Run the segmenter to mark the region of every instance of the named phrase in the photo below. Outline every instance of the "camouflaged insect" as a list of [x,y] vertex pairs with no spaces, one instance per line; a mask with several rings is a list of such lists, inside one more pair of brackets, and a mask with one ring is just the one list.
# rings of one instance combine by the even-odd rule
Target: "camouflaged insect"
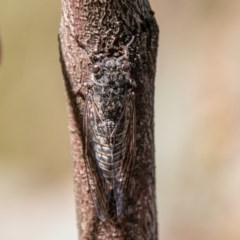
[[95,206],[98,217],[103,221],[110,218],[117,218],[118,222],[122,220],[126,212],[126,201],[130,193],[129,186],[131,179],[131,174],[135,157],[135,105],[134,90],[135,84],[131,77],[131,65],[125,50],[122,54],[95,58],[91,67],[92,75],[87,84],[87,91],[85,101],[85,121],[84,125],[85,137],[85,157],[87,170],[94,184],[90,184],[91,191],[94,195]]

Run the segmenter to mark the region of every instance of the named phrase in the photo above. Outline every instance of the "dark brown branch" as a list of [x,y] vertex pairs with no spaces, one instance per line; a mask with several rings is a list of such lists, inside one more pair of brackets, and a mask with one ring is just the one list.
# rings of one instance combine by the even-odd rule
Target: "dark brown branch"
[[[73,165],[77,212],[79,239],[112,239],[132,239],[136,240],[157,239],[157,220],[155,196],[155,173],[154,150],[153,116],[154,83],[158,37],[158,28],[147,0],[83,0],[79,1],[71,0],[62,0],[62,14],[59,37],[61,61],[68,99],[69,125],[73,157]],[[121,52],[130,44],[128,56],[132,66],[131,77],[136,83],[135,95],[136,115],[136,155],[130,185],[131,193],[127,203],[127,216],[122,222],[100,221],[96,214],[89,187],[92,181],[88,182],[84,159],[84,129],[83,124],[85,104],[84,96],[87,90],[86,83],[88,83],[91,75],[89,65],[94,59],[95,55],[107,56]]]

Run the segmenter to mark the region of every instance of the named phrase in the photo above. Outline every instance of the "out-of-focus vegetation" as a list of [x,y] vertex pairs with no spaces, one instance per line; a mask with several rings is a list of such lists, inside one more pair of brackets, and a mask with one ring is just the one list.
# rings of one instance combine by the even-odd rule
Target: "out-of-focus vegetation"
[[156,148],[157,156],[158,196],[161,240],[240,240],[240,209],[239,205],[240,193],[240,113],[239,109],[240,101],[240,48],[239,44],[240,36],[240,14],[239,16],[240,2],[233,0],[165,0],[154,4],[161,29],[156,98]]
[[0,31],[3,53],[0,69],[0,239],[9,240],[18,240],[77,239],[76,234],[73,191],[71,169],[71,158],[67,125],[66,102],[64,92],[64,86],[60,69],[57,37],[60,18],[60,1],[6,1],[0,0]]
[[[240,47],[239,43],[240,33],[240,2],[235,0],[151,0],[161,30],[160,34],[158,68],[156,81],[155,124],[156,128],[157,192],[161,240],[240,240],[240,208],[238,203],[240,198],[240,113],[239,109],[240,101]],[[71,171],[71,161],[63,80],[61,75],[58,52],[57,35],[60,18],[60,1],[0,1],[0,33],[2,41],[3,54],[0,69],[0,238],[8,240],[76,239],[73,189]]]

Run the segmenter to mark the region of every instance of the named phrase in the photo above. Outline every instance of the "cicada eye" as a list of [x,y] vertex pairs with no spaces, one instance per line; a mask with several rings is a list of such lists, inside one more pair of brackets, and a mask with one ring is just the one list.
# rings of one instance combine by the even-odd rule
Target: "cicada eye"
[[126,72],[129,72],[131,68],[130,63],[128,62],[126,62],[122,64],[122,70]]
[[99,72],[101,68],[99,64],[93,64],[91,68],[92,72],[94,73],[98,73]]

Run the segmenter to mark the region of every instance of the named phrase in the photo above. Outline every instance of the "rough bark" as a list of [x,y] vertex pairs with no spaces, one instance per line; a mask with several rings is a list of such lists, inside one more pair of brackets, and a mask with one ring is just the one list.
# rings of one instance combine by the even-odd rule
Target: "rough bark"
[[[122,239],[153,240],[157,239],[157,219],[155,195],[155,173],[154,150],[153,119],[154,81],[156,66],[156,60],[158,40],[158,28],[149,4],[147,0],[83,0],[79,1],[73,0],[62,0],[62,15],[60,27],[59,38],[61,61],[68,100],[69,122],[73,159],[73,166],[79,239]],[[129,49],[129,59],[132,63],[131,76],[136,83],[135,95],[136,115],[136,154],[130,185],[131,196],[127,202],[128,214],[122,222],[102,221],[97,218],[94,206],[94,202],[89,189],[89,177],[86,172],[83,149],[84,145],[84,129],[83,125],[85,104],[85,96],[87,89],[84,84],[88,82],[91,74],[89,53],[115,54],[129,44],[132,38],[133,40]]]

